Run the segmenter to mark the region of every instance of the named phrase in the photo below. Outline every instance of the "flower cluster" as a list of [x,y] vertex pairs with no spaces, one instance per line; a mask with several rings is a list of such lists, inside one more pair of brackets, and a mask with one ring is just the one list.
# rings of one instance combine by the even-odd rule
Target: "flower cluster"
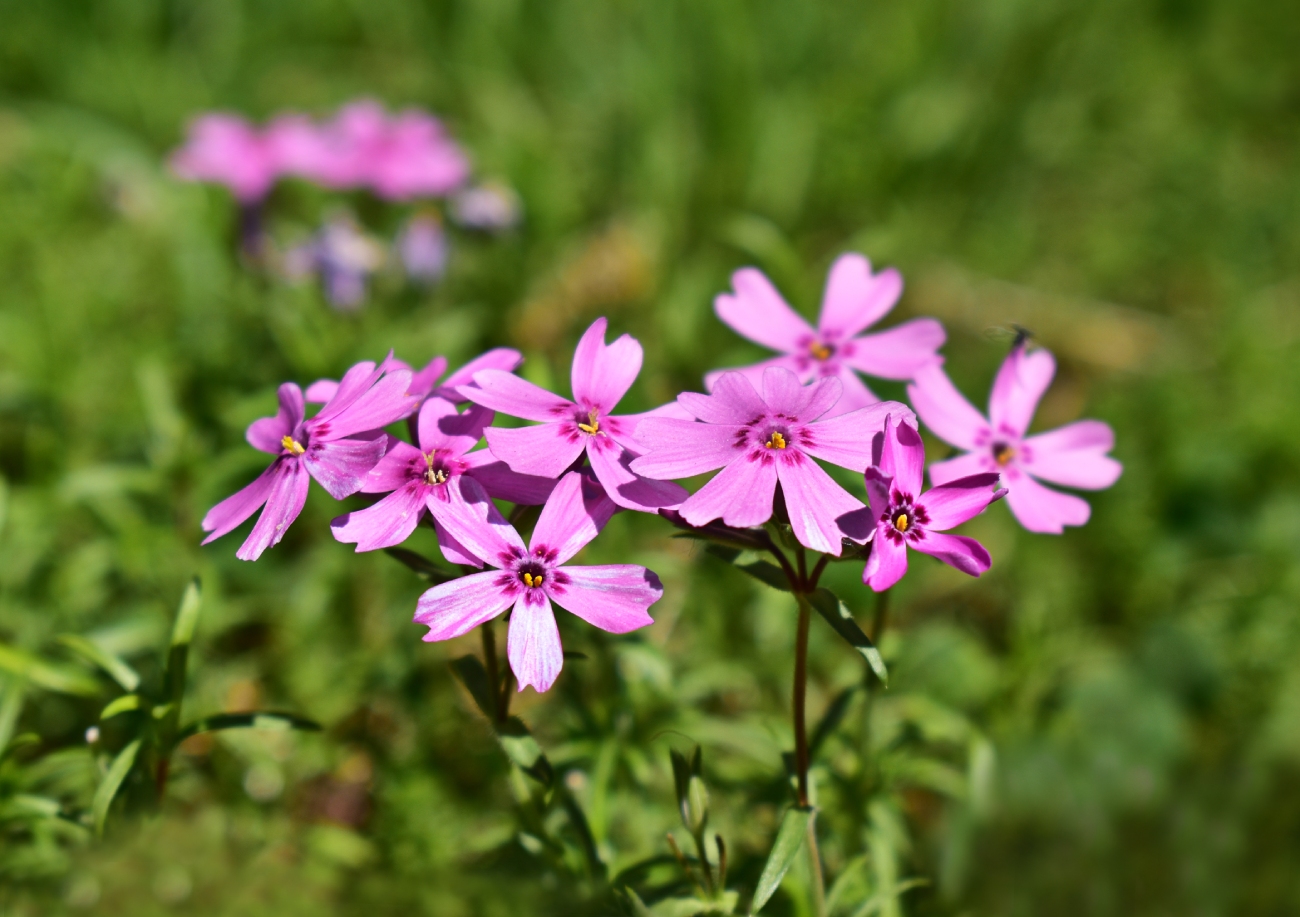
[[[688,529],[732,543],[761,543],[753,529],[785,525],[798,546],[799,574],[786,566],[794,591],[810,591],[831,557],[863,558],[863,583],[880,592],[904,577],[909,549],[928,554],[973,577],[989,569],[992,558],[975,539],[946,533],[1005,496],[1026,529],[1051,533],[1087,520],[1086,502],[1041,486],[1037,479],[1080,488],[1107,488],[1122,470],[1107,454],[1114,438],[1105,423],[1083,420],[1049,433],[1026,435],[1034,409],[1054,374],[1052,355],[1017,342],[994,383],[988,420],[960,396],[942,368],[943,328],[933,319],[917,319],[872,335],[861,333],[891,310],[903,290],[897,271],[874,273],[865,257],[845,254],[832,267],[817,331],[797,316],[760,272],[745,268],[715,304],[719,317],[753,340],[783,350],[785,355],[755,366],[709,373],[705,393],[683,392],[673,402],[641,414],[614,413],[641,371],[643,347],[626,333],[608,344],[606,319],[594,322],[577,344],[571,368],[571,398],[547,391],[515,375],[523,358],[509,348],[490,351],[448,376],[441,356],[417,371],[394,357],[355,365],[338,381],[320,379],[303,392],[292,382],[280,387],[280,413],[249,426],[247,441],[276,458],[255,482],[213,508],[202,522],[211,542],[263,509],[237,556],[252,561],[277,542],[301,511],[313,477],[337,500],[356,493],[383,495],[372,506],[341,515],[331,525],[336,539],[364,552],[399,545],[425,520],[450,564],[481,570],[434,586],[421,597],[414,620],[429,627],[426,641],[457,637],[510,609],[508,656],[519,685],[546,691],[559,675],[564,660],[551,603],[604,630],[619,634],[652,623],[648,611],[664,591],[655,573],[636,565],[570,566],[569,562],[619,510],[657,513]],[[917,420],[967,454],[930,465],[931,489],[923,490],[926,457]],[[877,399],[857,374],[907,381],[912,406]],[[542,507],[528,544],[492,501]],[[837,482],[821,463],[849,470],[863,482],[859,497]],[[675,482],[714,471],[715,475],[692,493]],[[534,423],[515,427],[492,426],[497,412]],[[824,556],[811,577],[805,572],[804,548]],[[409,443],[384,430],[406,419]],[[323,405],[309,420],[305,404]]]

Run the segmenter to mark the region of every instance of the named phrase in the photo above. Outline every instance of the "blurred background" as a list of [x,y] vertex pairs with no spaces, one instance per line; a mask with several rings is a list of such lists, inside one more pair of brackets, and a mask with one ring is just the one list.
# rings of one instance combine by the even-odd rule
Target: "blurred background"
[[[0,837],[0,902],[9,914],[617,914],[615,899],[579,887],[517,837],[508,765],[447,663],[478,643],[424,644],[410,618],[424,582],[383,553],[356,556],[327,530],[340,507],[317,488],[286,539],[254,565],[234,559],[241,532],[200,549],[202,513],[264,467],[242,436],[285,379],[306,383],[393,348],[414,365],[444,353],[454,366],[491,345],[521,348],[527,378],[565,392],[572,344],[596,315],[643,341],[647,364],[625,407],[647,409],[699,384],[703,371],[763,356],[715,319],[710,305],[736,267],[758,264],[805,314],[815,314],[827,265],[848,249],[903,271],[907,291],[886,323],[931,314],[947,324],[949,374],[979,405],[1019,323],[1056,354],[1062,368],[1037,417],[1038,429],[1092,416],[1114,425],[1125,476],[1091,501],[1092,522],[1058,537],[1028,534],[998,505],[963,529],[989,546],[995,567],[980,581],[922,562],[895,592],[884,650],[893,678],[877,702],[899,725],[887,750],[923,749],[862,792],[841,780],[867,754],[846,728],[818,766],[831,875],[875,852],[868,884],[927,879],[876,911],[925,915],[1262,915],[1300,912],[1300,404],[1300,17],[1276,0],[1007,0],[835,3],[523,0],[215,3],[184,0],[0,3],[0,643],[59,660],[58,634],[83,633],[153,672],[183,586],[197,572],[205,587],[187,705],[195,714],[277,707],[319,720],[323,733],[231,732],[184,747],[162,812],[112,826],[107,841]],[[752,887],[785,802],[778,749],[786,748],[794,603],[679,541],[657,519],[620,514],[587,553],[588,562],[635,561],[659,571],[667,591],[647,632],[617,638],[561,619],[566,648],[581,652],[549,695],[522,694],[516,704],[586,807],[611,870],[667,851],[663,833],[677,827],[668,748],[702,744],[717,828],[732,846],[737,886]],[[164,166],[191,116],[215,108],[262,120],[288,108],[323,117],[359,95],[438,113],[483,175],[518,192],[523,222],[499,237],[453,233],[449,273],[431,290],[377,280],[361,309],[338,313],[312,284],[287,284],[240,264],[237,207],[223,188],[181,183]],[[83,735],[105,700],[50,691],[30,694],[15,728],[41,737],[18,763],[84,806],[98,777]],[[395,228],[404,210],[286,182],[273,191],[274,233],[307,234],[342,200],[374,227]],[[862,676],[861,660],[814,621],[812,721]],[[831,574],[838,593],[866,620],[874,602],[848,563]],[[804,913],[784,891],[769,912]]]

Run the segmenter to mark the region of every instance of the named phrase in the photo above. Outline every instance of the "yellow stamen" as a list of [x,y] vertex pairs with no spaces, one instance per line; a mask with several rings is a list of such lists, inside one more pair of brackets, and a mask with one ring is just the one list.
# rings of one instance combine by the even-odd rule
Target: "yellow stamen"
[[448,480],[448,474],[442,469],[436,469],[430,468],[426,473],[424,477],[426,481],[429,485],[440,485],[444,483]]
[[289,435],[285,435],[282,439],[282,447],[293,455],[302,455],[305,451],[304,447]]
[[901,513],[894,519],[894,527],[900,532],[906,532],[909,527],[909,518],[905,513]]
[[1005,467],[1011,460],[1015,458],[1016,450],[1009,445],[1000,443],[994,446],[993,453],[995,461],[999,467]]
[[780,432],[773,432],[770,438],[765,444],[766,448],[786,449],[787,445],[785,438]]
[[540,587],[543,583],[543,575],[539,573],[535,576],[526,572],[522,576],[527,587]]
[[600,434],[600,429],[598,419],[598,413],[595,409],[588,412],[588,424],[579,423],[578,425],[580,430],[592,435]]
[[831,349],[825,345],[820,343],[814,343],[810,348],[811,354],[817,359],[823,361],[829,358],[832,354]]

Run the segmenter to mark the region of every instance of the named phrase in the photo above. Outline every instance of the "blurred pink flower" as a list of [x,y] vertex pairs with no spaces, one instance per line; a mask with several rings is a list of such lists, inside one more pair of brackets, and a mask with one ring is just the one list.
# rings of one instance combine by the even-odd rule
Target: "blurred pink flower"
[[171,155],[171,169],[181,178],[224,185],[244,204],[253,203],[263,199],[276,180],[278,169],[270,148],[256,128],[239,116],[220,113],[201,115],[190,123],[185,143]]
[[922,421],[941,439],[969,453],[930,465],[931,482],[940,484],[981,471],[999,472],[1009,491],[1007,501],[1019,522],[1029,531],[1060,534],[1067,525],[1082,525],[1090,518],[1090,505],[1083,499],[1042,486],[1037,479],[1070,487],[1095,490],[1110,487],[1121,475],[1122,465],[1106,454],[1114,447],[1113,430],[1104,422],[1084,419],[1047,433],[1025,436],[1038,403],[1055,374],[1055,360],[1047,350],[1027,351],[1023,341],[1013,348],[998,373],[990,397],[987,420],[958,391],[940,366],[929,366],[918,372],[907,393]]
[[744,372],[756,386],[767,368],[778,365],[793,371],[805,383],[817,378],[839,377],[844,393],[832,413],[844,413],[879,401],[856,373],[906,381],[921,367],[941,360],[936,351],[947,339],[942,325],[936,319],[920,318],[874,334],[859,335],[864,329],[883,318],[894,306],[902,292],[902,277],[892,268],[873,275],[867,257],[852,253],[840,256],[830,269],[817,330],[786,303],[763,273],[754,268],[744,268],[732,274],[733,293],[720,294],[715,300],[716,315],[741,335],[785,355],[748,367],[710,372],[704,379],[710,391],[725,371]]
[[397,236],[395,247],[407,277],[419,284],[428,286],[441,279],[447,268],[450,246],[440,219],[434,214],[418,214],[408,220]]
[[487,182],[480,185],[463,189],[452,200],[452,214],[456,222],[467,228],[488,231],[502,231],[518,225],[522,218],[522,205],[516,192],[499,182]]

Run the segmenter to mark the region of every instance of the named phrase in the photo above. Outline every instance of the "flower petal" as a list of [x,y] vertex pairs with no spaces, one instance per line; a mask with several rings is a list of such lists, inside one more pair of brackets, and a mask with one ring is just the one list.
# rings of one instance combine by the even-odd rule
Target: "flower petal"
[[837,377],[842,384],[842,393],[840,398],[831,409],[824,414],[822,418],[827,419],[878,403],[882,400],[868,387],[855,370],[846,364],[839,364]]
[[313,420],[322,421],[330,419],[343,411],[379,380],[385,370],[381,367],[377,367],[372,361],[363,361],[350,367],[336,386],[333,395]]
[[294,383],[284,383],[278,389],[279,408],[278,413],[273,417],[262,418],[254,422],[247,428],[246,439],[253,447],[273,455],[279,455],[285,450],[282,441],[284,436],[292,434],[304,417],[304,397],[300,388]]
[[1031,421],[1039,400],[1051,382],[1056,368],[1054,359],[1050,352],[1041,349],[1028,354],[1023,343],[1012,350],[1000,369],[990,395],[989,418],[995,431],[1006,432],[1016,436],[1023,436]]
[[430,511],[452,537],[472,555],[498,567],[504,567],[512,560],[523,556],[527,551],[517,531],[503,518],[481,486],[471,478],[462,475],[453,478],[442,487],[438,504],[429,503]]
[[493,455],[505,462],[511,469],[520,473],[552,478],[559,477],[582,453],[585,446],[584,437],[576,433],[566,434],[559,423],[544,423],[538,425],[511,429],[491,427],[485,431],[488,446]]
[[561,479],[544,505],[531,538],[531,549],[534,553],[542,548],[557,552],[552,564],[563,564],[596,537],[618,508],[601,487],[576,470],[567,474]]
[[371,551],[396,545],[406,540],[415,529],[424,512],[426,485],[417,481],[409,483],[388,495],[370,507],[336,517],[331,523],[331,530],[336,540],[342,543],[355,543],[357,552]]
[[562,567],[555,573],[564,575],[569,581],[563,584],[555,576],[543,587],[552,601],[594,626],[611,633],[623,634],[654,622],[646,610],[662,596],[663,588],[656,574],[644,567],[636,565],[603,565],[596,566]]
[[876,322],[892,309],[901,295],[903,286],[902,276],[894,269],[887,269],[873,276],[869,260],[861,254],[847,253],[836,259],[829,272],[819,322],[819,331],[824,337],[842,340],[849,338]]
[[478,372],[489,369],[512,373],[525,361],[520,352],[511,348],[495,348],[473,359],[452,373],[433,393],[447,400],[460,404],[466,400],[459,390],[461,386],[474,386],[473,376]]
[[721,517],[726,524],[739,527],[758,526],[771,518],[774,493],[778,475],[774,461],[751,460],[747,457],[740,457],[724,468],[698,491],[681,504],[679,511],[683,518],[693,526],[700,526]]
[[967,476],[933,488],[924,494],[918,502],[928,514],[927,533],[931,530],[943,531],[956,526],[979,514],[993,502],[1006,493],[999,489],[1000,474],[990,472]]
[[[456,565],[462,565],[480,568],[484,567],[484,561],[474,556],[471,551],[455,539],[433,513],[433,523],[440,550],[447,562]],[[429,504],[432,515],[433,504],[431,500]]]
[[646,512],[656,512],[660,509],[676,507],[690,495],[686,490],[675,483],[642,477],[629,469],[633,457],[614,441],[600,437],[590,437],[587,444],[587,457],[596,476],[612,501],[625,508]]
[[788,305],[766,277],[755,268],[744,268],[731,275],[734,293],[722,294],[715,298],[714,309],[719,318],[743,336],[780,352],[793,352],[815,336],[812,327]]
[[691,392],[681,393],[677,402],[695,417],[707,423],[744,424],[766,415],[767,406],[746,374],[729,370],[717,378],[709,395]]
[[465,473],[476,480],[491,497],[522,505],[542,505],[555,487],[555,478],[521,474],[513,471],[486,448],[468,453],[460,458],[470,466]]
[[519,691],[530,685],[540,692],[548,690],[559,675],[563,664],[563,651],[551,604],[544,594],[539,594],[537,600],[531,599],[530,590],[516,600],[510,621],[507,650],[510,665],[518,681]]
[[918,318],[886,330],[852,339],[851,346],[843,347],[841,353],[844,361],[860,371],[872,376],[889,379],[910,380],[920,368],[942,359],[936,352],[946,342],[946,333],[940,321],[928,318]]
[[838,484],[812,459],[797,453],[798,463],[777,460],[778,474],[793,532],[800,543],[814,551],[839,556],[842,548],[842,534],[837,518],[862,509],[863,504],[852,496]]
[[610,413],[632,385],[640,371],[643,359],[642,345],[629,335],[624,334],[607,346],[604,341],[607,324],[605,317],[596,320],[582,336],[574,353],[571,370],[571,385],[575,401],[587,408],[598,408],[604,413]]
[[408,392],[412,374],[407,370],[399,370],[387,374],[343,410],[322,421],[319,415],[306,424],[314,437],[337,440],[380,429],[397,420],[410,415],[418,408],[419,399]]
[[988,452],[982,451],[961,455],[948,460],[932,463],[928,470],[932,486],[936,487],[967,476],[992,471],[997,471],[998,467]]
[[483,431],[494,419],[494,411],[476,404],[459,414],[453,402],[435,396],[426,400],[419,413],[418,432],[421,450],[427,453],[436,450],[445,450],[455,456],[460,456],[472,449],[483,436]]
[[387,447],[387,437],[379,437],[374,439],[345,439],[310,444],[302,459],[307,471],[336,499],[342,499],[358,491],[366,484],[369,474],[383,457]]
[[1052,483],[1087,489],[1104,489],[1114,484],[1122,472],[1122,465],[1114,459],[1104,454],[1113,447],[1114,435],[1109,425],[1097,420],[1083,420],[1052,431],[1027,438],[1023,441],[1020,457],[1021,467],[1029,474]]
[[423,475],[427,467],[423,454],[413,446],[394,437],[388,436],[385,454],[366,475],[360,493],[387,493],[398,489]]
[[431,628],[422,640],[429,642],[445,640],[460,636],[498,615],[511,605],[514,596],[499,585],[502,573],[498,571],[489,571],[463,577],[438,585],[424,592],[418,601],[414,620]]
[[339,385],[337,381],[323,378],[312,383],[305,391],[305,402],[315,404],[326,404],[336,395]]
[[863,582],[877,593],[893,586],[906,574],[908,564],[905,544],[895,542],[878,531],[872,543],[872,550],[864,567]]
[[886,418],[891,417],[897,422],[909,420],[915,423],[915,415],[902,403],[889,401],[877,403],[848,413],[820,420],[801,428],[799,445],[807,453],[836,465],[862,473],[871,465],[873,456],[873,437],[883,432]]
[[267,549],[280,541],[289,526],[299,515],[305,503],[310,480],[302,461],[282,460],[272,466],[275,476],[264,508],[250,534],[236,553],[238,559],[250,561],[256,560]]
[[[893,478],[895,490],[916,497],[921,493],[924,469],[924,446],[919,435],[911,425],[891,416],[886,419],[883,437],[873,439],[873,464],[878,466],[882,473]],[[880,453],[875,455],[877,442],[881,445]]]
[[[785,415],[792,418],[804,419],[799,413],[809,399],[809,394],[804,388],[797,374],[782,366],[768,367],[763,373],[762,396],[768,412]],[[834,379],[836,388],[834,392],[837,401],[840,387],[838,381]]]
[[201,521],[202,530],[209,533],[202,543],[207,544],[237,528],[266,502],[272,490],[273,483],[280,473],[277,469],[282,462],[295,461],[288,457],[275,461],[251,483],[212,507]]
[[1090,506],[1086,501],[1076,496],[1059,492],[1042,485],[1024,473],[1019,473],[1014,476],[1009,475],[1007,501],[1013,514],[1023,527],[1030,531],[1040,533],[1061,534],[1066,526],[1079,526],[1085,524],[1090,516]]
[[908,397],[922,422],[939,438],[956,447],[969,450],[975,448],[991,435],[990,423],[957,390],[940,364],[930,364],[917,371],[913,383],[907,387]]
[[457,390],[463,398],[507,415],[537,421],[555,421],[560,418],[576,416],[578,409],[575,404],[512,374],[499,370],[490,369],[476,372],[473,377],[473,385],[461,385]]
[[738,425],[705,423],[664,418],[652,418],[642,422],[638,428],[640,441],[647,452],[633,461],[630,467],[633,473],[662,480],[679,479],[715,470],[741,457],[746,428]]
[[914,549],[933,556],[960,571],[977,577],[991,567],[991,559],[986,549],[977,541],[970,537],[940,533],[927,530],[921,539],[908,544]]
[[[433,390],[436,383],[446,371],[447,361],[444,356],[434,356],[421,370],[413,372],[408,391],[414,396],[421,398],[429,396]],[[393,366],[385,367],[391,370],[395,368],[410,368],[405,366],[395,367],[402,361],[392,360]]]
[[739,373],[749,380],[755,391],[761,390],[764,371],[773,367],[784,367],[796,373],[803,380],[811,377],[811,370],[800,370],[801,363],[807,363],[794,356],[782,355],[755,364],[712,371],[705,374],[704,378],[706,390],[713,392],[719,379],[726,373]]

